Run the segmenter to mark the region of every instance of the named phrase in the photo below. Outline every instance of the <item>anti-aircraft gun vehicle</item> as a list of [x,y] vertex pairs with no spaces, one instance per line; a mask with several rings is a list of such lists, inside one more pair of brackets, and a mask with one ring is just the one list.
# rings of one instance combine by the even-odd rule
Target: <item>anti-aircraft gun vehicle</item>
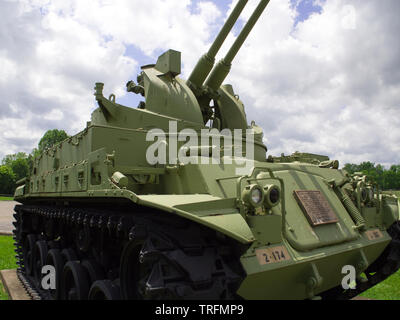
[[[254,122],[248,125],[244,105],[230,84],[222,85],[229,72],[234,58],[269,2],[261,0],[257,7],[223,60],[214,66],[216,56],[248,1],[239,0],[208,52],[201,58],[187,81],[180,78],[181,64],[179,51],[170,50],[160,56],[156,64],[142,67],[137,83],[128,82],[128,91],[145,97],[137,109],[117,104],[113,94],[108,99],[103,96],[103,84],[96,83],[95,96],[99,106],[83,131],[46,151],[36,158],[30,176],[18,182],[14,197],[20,204],[15,207],[14,235],[20,278],[34,297],[45,299],[111,299],[349,299],[382,281],[400,268],[400,245],[399,202],[395,196],[381,194],[377,186],[361,174],[350,175],[339,168],[339,163],[323,156],[298,153],[277,158],[266,157],[267,149],[263,142],[263,132]],[[53,266],[56,272],[55,287],[43,285],[42,266]],[[354,289],[343,286],[344,270],[354,270]],[[226,143],[230,133],[243,132],[232,144]],[[207,139],[200,138],[200,133],[208,133]],[[183,155],[192,161],[181,161]],[[178,132],[187,134],[184,140]]]

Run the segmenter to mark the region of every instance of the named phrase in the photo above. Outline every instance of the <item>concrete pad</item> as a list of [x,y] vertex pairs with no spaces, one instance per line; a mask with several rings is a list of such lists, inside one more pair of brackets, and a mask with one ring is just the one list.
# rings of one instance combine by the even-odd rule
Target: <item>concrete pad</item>
[[14,220],[13,215],[14,211],[14,207],[18,204],[18,202],[12,201],[0,201],[0,235],[12,235],[12,231],[15,227],[11,224]]
[[1,270],[0,273],[0,278],[11,300],[31,300],[30,296],[27,293],[25,289],[19,279],[17,275],[17,273],[15,269],[11,270]]

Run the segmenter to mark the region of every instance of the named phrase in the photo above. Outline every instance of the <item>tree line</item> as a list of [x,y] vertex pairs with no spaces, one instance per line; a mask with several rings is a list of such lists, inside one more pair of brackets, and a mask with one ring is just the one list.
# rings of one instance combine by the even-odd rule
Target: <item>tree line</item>
[[2,160],[0,168],[0,194],[9,195],[13,195],[16,187],[16,182],[24,178],[29,176],[33,166],[33,159],[46,149],[51,147],[56,144],[63,141],[69,137],[65,131],[55,129],[53,130],[48,130],[41,139],[38,144],[38,147],[33,149],[31,153],[27,154],[23,152],[19,152],[15,154],[5,156]]
[[400,165],[393,165],[388,169],[381,165],[370,162],[364,162],[358,165],[356,164],[346,164],[344,167],[345,170],[351,174],[357,172],[361,172],[369,177],[373,181],[378,184],[381,190],[400,190]]

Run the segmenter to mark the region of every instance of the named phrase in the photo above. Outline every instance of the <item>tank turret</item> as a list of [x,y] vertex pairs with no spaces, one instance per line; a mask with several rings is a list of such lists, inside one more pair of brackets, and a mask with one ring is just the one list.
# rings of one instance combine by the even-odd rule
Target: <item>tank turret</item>
[[[239,0],[232,12],[206,54],[201,57],[188,79],[184,81],[178,77],[181,72],[181,52],[170,50],[160,56],[156,64],[142,67],[143,71],[138,78],[138,86],[131,80],[127,85],[128,92],[139,94],[146,97],[146,102],[140,104],[140,109],[145,110],[169,117],[181,119],[195,125],[206,125],[210,120],[212,128],[220,130],[227,129],[231,130],[238,129],[245,130],[252,127],[248,124],[243,103],[230,84],[222,85],[230,71],[233,60],[268,4],[270,0],[261,0],[248,21],[227,53],[224,59],[214,66],[215,58],[249,0]],[[257,134],[256,139],[262,144],[262,134]],[[259,128],[254,125],[255,130],[259,132]]]
[[[261,0],[252,15],[223,59],[214,66],[215,57],[222,45],[228,34],[239,17],[243,9],[246,5],[248,1],[239,1],[208,52],[201,57],[195,68],[189,78],[188,83],[198,99],[205,123],[211,120],[215,120],[217,129],[246,129],[247,123],[242,104],[236,97],[231,86],[221,88],[221,86],[231,70],[232,63],[237,54],[267,6],[271,0]],[[219,110],[215,113],[210,106],[210,100],[214,100]],[[232,96],[237,99],[232,99]]]

